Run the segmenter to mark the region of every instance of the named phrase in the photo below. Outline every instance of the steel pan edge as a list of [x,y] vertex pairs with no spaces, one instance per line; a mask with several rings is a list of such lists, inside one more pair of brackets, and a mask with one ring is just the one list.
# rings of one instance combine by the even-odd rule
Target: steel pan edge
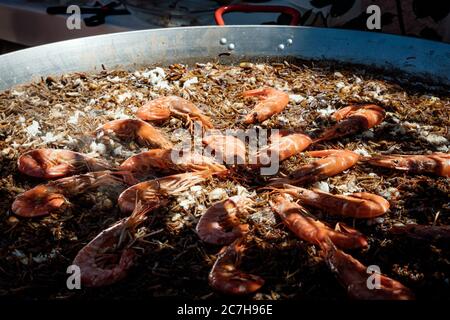
[[[108,69],[117,68],[128,68],[157,64],[184,63],[200,60],[214,59],[225,54],[230,59],[252,58],[293,57],[308,60],[330,60],[364,65],[389,70],[396,70],[438,85],[450,86],[450,44],[419,39],[371,32],[350,31],[342,29],[278,26],[203,26],[145,30],[108,34],[58,42],[22,50],[0,56],[0,90],[8,89],[18,84],[30,82],[42,76],[55,75],[76,71],[83,72],[101,70],[102,65]],[[235,46],[232,51],[230,45]]]

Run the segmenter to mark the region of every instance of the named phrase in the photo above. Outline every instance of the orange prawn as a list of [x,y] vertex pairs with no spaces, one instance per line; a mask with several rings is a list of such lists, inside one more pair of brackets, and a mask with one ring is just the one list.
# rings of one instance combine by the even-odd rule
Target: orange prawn
[[169,196],[186,190],[195,185],[204,181],[213,175],[214,173],[209,170],[195,172],[178,174],[159,178],[139,183],[132,186],[121,193],[118,199],[119,206],[122,212],[132,212],[135,208],[136,201],[140,201],[145,204],[151,202],[151,203],[156,202],[161,204],[164,204]]
[[285,109],[289,102],[289,95],[286,93],[276,89],[268,87],[262,88],[246,91],[241,94],[245,97],[258,97],[260,100],[245,118],[243,122],[247,124],[252,124],[258,122],[260,123],[269,118],[273,115],[281,112]]
[[218,202],[213,205],[203,214],[198,223],[196,229],[198,235],[202,241],[212,244],[223,245],[227,245],[247,233],[249,228],[248,224],[240,224],[239,219],[239,215],[245,211],[245,206],[250,200],[241,196],[235,196],[223,201]]
[[368,268],[359,261],[335,247],[331,240],[328,239],[327,243],[322,246],[324,258],[331,271],[336,275],[340,282],[345,288],[349,296],[354,299],[367,300],[411,300],[415,298],[411,290],[399,282],[386,276],[381,274],[377,274],[379,281],[379,286],[369,290],[368,281],[369,275]]
[[255,275],[244,273],[238,269],[242,256],[242,255],[246,248],[243,243],[243,239],[239,238],[229,245],[223,248],[219,253],[216,261],[213,266],[208,278],[210,286],[214,289],[222,293],[230,295],[244,295],[252,293],[260,289],[264,284],[264,279]]
[[126,276],[127,272],[132,266],[135,260],[136,255],[135,250],[131,247],[135,240],[134,233],[138,225],[145,221],[147,212],[150,211],[151,207],[137,204],[133,213],[128,217],[121,220],[104,230],[80,250],[74,259],[73,264],[80,268],[82,285],[89,287],[98,287],[112,284],[122,279]]
[[285,189],[278,189],[276,190],[282,193],[286,193],[298,199],[305,204],[315,207],[324,211],[329,214],[357,218],[373,218],[385,214],[390,206],[389,202],[381,196],[366,192],[354,193],[350,195],[336,195],[321,191],[317,189],[310,190],[303,188],[290,185],[284,185]]
[[129,158],[122,163],[119,168],[122,170],[129,171],[138,176],[145,176],[156,171],[166,173],[210,170],[213,172],[226,172],[226,167],[218,163],[213,159],[193,152],[181,153],[173,149],[153,149],[148,151],[140,153]]
[[221,159],[224,163],[229,164],[244,164],[246,157],[246,148],[244,142],[238,138],[230,135],[212,134],[214,135],[208,135],[203,138],[203,144],[207,145],[208,148],[212,149],[215,153],[215,157]]
[[169,149],[173,147],[172,142],[166,137],[164,133],[144,121],[137,119],[122,119],[110,121],[97,129],[97,132],[102,132],[106,134],[112,133],[120,139],[127,140],[137,140],[138,143],[148,146],[158,148]]
[[262,149],[258,152],[257,157],[258,165],[270,163],[270,158],[273,154],[277,154],[280,162],[290,157],[298,154],[307,148],[308,148],[312,141],[310,137],[306,135],[298,133],[295,133],[284,136],[277,135],[274,137],[271,136],[271,143],[266,147]]
[[357,153],[347,150],[342,150],[330,149],[328,150],[309,151],[308,154],[313,157],[325,157],[308,164],[300,167],[290,174],[288,178],[278,178],[272,179],[271,185],[285,183],[296,185],[298,184],[316,181],[339,174],[343,171],[348,169],[357,163],[360,157]]
[[307,214],[306,210],[298,204],[289,200],[282,196],[278,196],[270,202],[272,209],[278,214],[285,225],[298,237],[310,243],[319,245],[329,237],[336,246],[346,249],[363,248],[368,246],[367,239],[360,233],[356,230],[342,224],[338,224],[338,229],[334,230],[329,227],[320,221],[315,219]]
[[67,198],[73,197],[89,190],[103,186],[110,188],[117,186],[121,188],[125,185],[130,185],[137,182],[129,172],[122,172],[100,171],[60,179],[51,181],[46,184],[39,185],[17,196],[12,205],[12,211],[16,214],[23,217],[34,217],[46,215],[63,209],[68,202]]
[[339,122],[334,126],[326,130],[318,139],[314,140],[314,143],[321,141],[328,140],[352,134],[356,133],[360,131],[367,130],[381,123],[385,117],[385,110],[377,105],[369,104],[368,105],[356,106],[348,106],[337,111],[333,114],[333,118]]
[[107,170],[113,168],[105,161],[90,157],[84,154],[68,150],[43,148],[31,150],[21,155],[18,159],[17,163],[19,171],[29,176],[48,179],[61,178],[70,175],[80,173],[84,171],[92,171],[90,172]]
[[166,97],[162,97],[146,102],[137,112],[137,117],[143,120],[166,120],[172,115],[174,115],[186,118],[189,126],[192,130],[193,122],[191,121],[199,121],[205,128],[209,129],[213,128],[210,118],[203,114],[202,111],[191,102],[178,96],[168,96]]
[[375,166],[378,166],[415,173],[432,173],[439,176],[450,177],[450,154],[437,152],[429,155],[380,155],[368,159],[368,163]]

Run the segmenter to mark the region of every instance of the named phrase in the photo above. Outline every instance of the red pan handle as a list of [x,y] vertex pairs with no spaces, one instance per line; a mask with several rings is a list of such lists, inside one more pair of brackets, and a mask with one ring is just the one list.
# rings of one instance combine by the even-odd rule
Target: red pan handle
[[234,12],[277,12],[286,14],[291,16],[291,20],[290,25],[293,26],[298,25],[300,18],[300,12],[295,9],[291,7],[286,6],[264,5],[253,5],[237,4],[235,5],[223,6],[219,8],[215,11],[215,20],[218,25],[225,25],[223,18],[223,13]]

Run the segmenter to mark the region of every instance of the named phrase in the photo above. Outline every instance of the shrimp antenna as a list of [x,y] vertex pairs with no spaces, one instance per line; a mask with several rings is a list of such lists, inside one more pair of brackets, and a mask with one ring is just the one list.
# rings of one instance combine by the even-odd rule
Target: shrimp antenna
[[[125,232],[129,229],[133,229],[147,218],[146,213],[151,210],[152,206],[148,203],[144,202],[144,204],[138,197],[136,193],[135,208],[132,213],[127,219],[126,217],[126,223],[125,223],[120,236],[118,246],[120,246],[123,240]],[[134,241],[132,241],[129,245],[131,246]]]
[[267,190],[271,191],[268,193],[271,194],[278,192],[279,193],[283,193],[283,189],[275,187],[276,186],[264,186],[266,187],[257,188],[260,190]]

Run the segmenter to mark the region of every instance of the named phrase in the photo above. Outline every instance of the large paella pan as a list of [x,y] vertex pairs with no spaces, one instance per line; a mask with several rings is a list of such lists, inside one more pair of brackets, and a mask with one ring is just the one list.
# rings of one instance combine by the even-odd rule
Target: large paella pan
[[143,31],[80,39],[38,47],[0,56],[0,193],[0,295],[36,299],[104,298],[177,296],[205,299],[226,295],[245,295],[255,299],[346,299],[388,299],[441,298],[449,296],[449,208],[450,46],[428,41],[369,33],[296,27],[206,27]]

